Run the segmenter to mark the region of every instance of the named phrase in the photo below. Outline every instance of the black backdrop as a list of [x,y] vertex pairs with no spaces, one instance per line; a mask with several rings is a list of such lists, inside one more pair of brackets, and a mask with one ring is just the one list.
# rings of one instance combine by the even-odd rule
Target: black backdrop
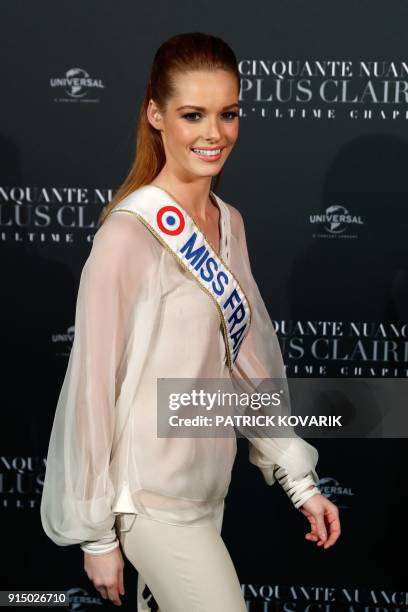
[[[69,589],[78,610],[106,604],[87,580],[79,547],[57,548],[40,528],[39,509],[49,433],[73,338],[73,318],[80,271],[90,249],[98,211],[124,177],[133,156],[136,118],[154,51],[163,41],[175,33],[199,30],[224,37],[237,53],[242,77],[242,114],[239,140],[225,167],[218,195],[243,211],[253,270],[281,340],[288,376],[407,377],[407,193],[408,129],[406,31],[408,12],[406,2],[297,0],[245,3],[190,1],[142,3],[103,0],[43,2],[13,1],[0,6],[1,57],[0,224],[2,275],[2,406],[0,491],[2,507],[2,589]],[[233,559],[251,612],[279,610],[405,610],[407,606],[406,562],[397,558],[407,545],[404,498],[407,453],[403,431],[400,439],[309,440],[319,449],[320,489],[340,507],[343,532],[336,546],[324,552],[305,540],[306,518],[293,509],[280,487],[267,487],[259,471],[247,462],[247,441],[240,439],[222,533]],[[135,610],[135,571],[127,563],[125,609]],[[65,79],[88,76],[91,85],[77,89]],[[350,329],[365,331],[361,347]],[[389,341],[394,341],[395,353],[383,353]],[[346,222],[335,223],[338,214],[349,215]],[[377,357],[371,354],[375,343],[381,348]]]

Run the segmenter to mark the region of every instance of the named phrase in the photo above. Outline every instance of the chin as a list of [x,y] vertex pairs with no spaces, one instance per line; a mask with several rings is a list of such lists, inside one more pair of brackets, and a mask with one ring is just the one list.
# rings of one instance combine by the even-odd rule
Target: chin
[[215,169],[212,172],[208,171],[207,172],[203,171],[202,173],[196,173],[198,172],[193,173],[197,176],[204,177],[214,177],[218,175],[222,167]]
[[216,163],[218,164],[204,162],[199,165],[195,163],[193,167],[191,167],[191,171],[197,174],[201,174],[203,176],[217,175],[221,170],[225,164],[225,160],[223,160],[223,163]]

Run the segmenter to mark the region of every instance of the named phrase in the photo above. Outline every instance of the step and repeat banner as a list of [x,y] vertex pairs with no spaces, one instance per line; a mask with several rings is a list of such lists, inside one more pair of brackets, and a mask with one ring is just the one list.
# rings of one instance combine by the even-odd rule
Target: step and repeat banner
[[[2,88],[0,146],[0,236],[2,271],[2,406],[0,492],[2,515],[3,566],[0,590],[64,590],[70,593],[70,609],[91,611],[112,605],[103,600],[85,575],[80,547],[58,547],[43,533],[39,512],[49,435],[74,336],[75,304],[81,270],[90,251],[99,213],[126,175],[135,150],[136,119],[155,51],[170,35],[197,30],[225,38],[237,55],[241,76],[241,114],[239,139],[224,168],[217,194],[243,212],[253,272],[279,337],[288,377],[402,379],[408,375],[408,60],[406,42],[407,5],[403,2],[335,2],[265,1],[252,3],[165,1],[150,3],[75,0],[54,2],[9,2],[0,6]],[[319,489],[339,507],[343,531],[336,545],[325,551],[304,539],[309,524],[278,485],[268,488],[259,470],[248,462],[248,441],[241,438],[226,507],[222,534],[236,567],[249,612],[342,610],[372,612],[408,610],[408,581],[404,551],[407,547],[405,494],[408,460],[405,430],[399,436],[307,439],[319,450]],[[136,610],[136,572],[126,562],[124,609]],[[370,405],[360,407],[370,415]]]

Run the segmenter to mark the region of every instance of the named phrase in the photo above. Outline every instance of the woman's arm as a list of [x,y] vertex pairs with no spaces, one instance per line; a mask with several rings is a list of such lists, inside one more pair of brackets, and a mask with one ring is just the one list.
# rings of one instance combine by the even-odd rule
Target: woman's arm
[[[252,274],[248,252],[244,224],[241,213],[234,207],[230,207],[232,231],[237,243],[236,248],[231,251],[231,265],[248,296],[252,312],[252,320],[248,334],[243,341],[231,375],[238,385],[256,391],[253,379],[287,379],[279,343],[276,333],[257,284]],[[318,458],[318,452],[314,447],[301,438],[292,429],[290,438],[249,436],[249,461],[260,469],[267,484],[272,485],[277,480],[289,496],[296,508],[300,508],[304,502],[319,491],[315,485],[320,481],[315,470]],[[290,406],[286,405],[286,411],[290,411]],[[267,391],[263,385],[261,391]]]
[[40,510],[43,528],[48,536],[58,545],[79,544],[88,554],[99,554],[112,550],[119,545],[114,527],[115,519],[112,509],[115,492],[109,469],[116,423],[115,406],[131,348],[130,335],[138,332],[133,321],[145,321],[141,346],[141,359],[151,321],[156,315],[159,304],[158,292],[159,258],[151,236],[136,217],[119,211],[109,217],[95,235],[90,254],[82,270],[78,292],[75,317],[75,335],[66,373],[58,401],[49,443],[45,478]]

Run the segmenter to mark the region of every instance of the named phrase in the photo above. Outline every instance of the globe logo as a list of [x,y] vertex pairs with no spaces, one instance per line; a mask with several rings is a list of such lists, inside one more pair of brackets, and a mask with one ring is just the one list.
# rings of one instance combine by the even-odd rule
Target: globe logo
[[341,485],[338,480],[332,477],[321,477],[317,486],[321,494],[340,507],[345,508],[349,507],[347,504],[351,499],[354,495],[350,487],[345,487]]
[[89,610],[90,606],[99,606],[103,605],[102,597],[98,595],[96,596],[90,595],[86,590],[80,587],[72,587],[66,591],[68,596],[68,606],[64,606],[69,608],[70,611],[77,612],[85,612]]
[[335,504],[337,500],[337,487],[339,487],[339,482],[335,478],[331,477],[323,477],[319,479],[318,487],[321,493],[322,493],[329,499]]
[[67,71],[66,75],[68,86],[65,90],[68,95],[75,98],[79,98],[84,96],[88,93],[86,87],[89,81],[90,75],[84,70],[80,68],[72,68]]
[[337,234],[342,232],[346,229],[347,223],[347,219],[349,218],[349,214],[348,210],[344,207],[340,205],[332,205],[326,209],[325,219],[324,226],[329,232]]
[[322,213],[316,214],[311,214],[308,221],[312,224],[321,224],[325,231],[325,234],[314,234],[314,237],[325,237],[329,235],[332,237],[351,237],[356,238],[358,234],[350,234],[344,230],[353,230],[355,226],[363,226],[364,222],[361,215],[352,214],[344,206],[336,204],[327,207]]
[[[63,77],[50,78],[50,86],[53,88],[62,88],[64,92],[72,101],[74,100],[80,102],[87,96],[92,89],[104,89],[105,86],[100,78],[92,78],[87,71],[78,67],[67,69]],[[97,97],[93,99],[87,98],[84,102],[93,101],[99,101]],[[59,99],[57,98],[53,100],[57,102],[67,100],[66,95],[64,98]]]
[[75,326],[73,325],[67,328],[67,334],[69,342],[72,343],[74,339],[75,331]]

